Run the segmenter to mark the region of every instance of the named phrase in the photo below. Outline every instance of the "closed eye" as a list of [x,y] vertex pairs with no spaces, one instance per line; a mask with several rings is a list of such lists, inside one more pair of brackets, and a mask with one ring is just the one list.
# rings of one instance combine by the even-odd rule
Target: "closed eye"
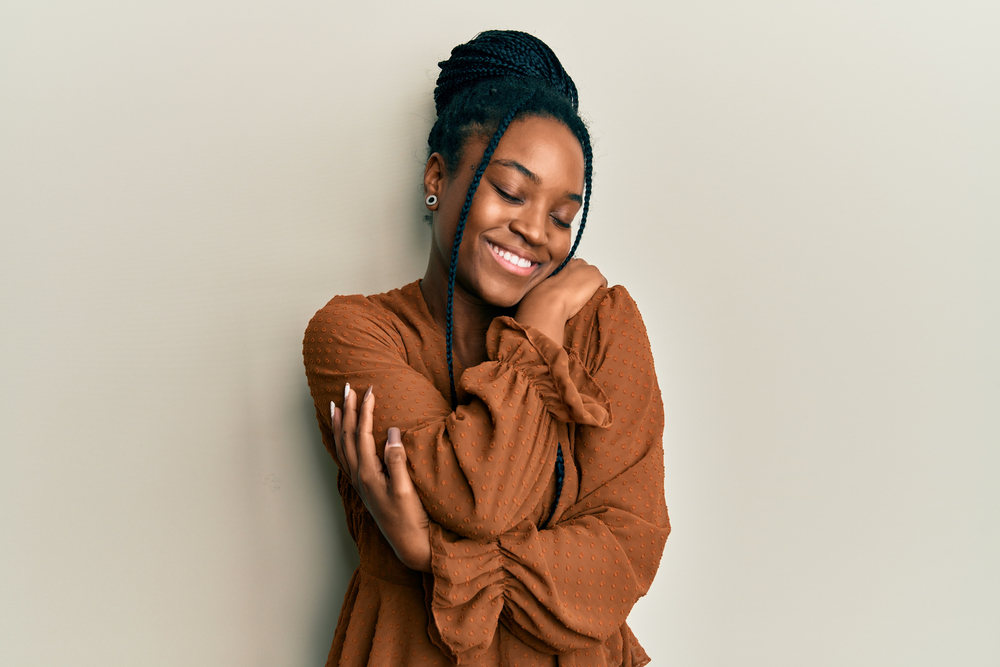
[[499,196],[510,203],[520,204],[524,201],[507,192],[495,184],[491,184]]
[[569,229],[572,224],[565,222],[553,215],[549,217],[551,217],[555,224],[561,228],[565,229]]

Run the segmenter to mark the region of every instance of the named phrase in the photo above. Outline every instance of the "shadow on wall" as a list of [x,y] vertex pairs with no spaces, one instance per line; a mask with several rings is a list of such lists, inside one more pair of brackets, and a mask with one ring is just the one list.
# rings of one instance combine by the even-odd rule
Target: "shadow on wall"
[[313,434],[305,443],[310,452],[304,458],[315,466],[324,498],[328,501],[332,518],[329,566],[334,569],[328,580],[331,584],[328,590],[320,595],[320,605],[312,615],[315,625],[310,637],[310,645],[308,653],[317,657],[311,664],[324,664],[329,653],[337,622],[350,579],[359,562],[357,549],[347,527],[345,513],[337,485],[338,468],[322,443],[316,423],[315,408],[307,387],[303,387],[304,392],[299,403],[302,407],[302,418],[306,423],[305,432]]

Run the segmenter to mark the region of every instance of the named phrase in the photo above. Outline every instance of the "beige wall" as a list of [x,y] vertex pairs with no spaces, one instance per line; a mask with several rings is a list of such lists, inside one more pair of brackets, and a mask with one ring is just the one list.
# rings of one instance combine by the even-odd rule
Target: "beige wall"
[[335,293],[383,291],[421,275],[426,249],[419,183],[437,61],[482,28],[531,30],[553,46],[576,79],[596,140],[596,195],[582,254],[637,297],[650,331],[666,405],[667,495],[675,525],[657,581],[630,619],[657,666],[990,665],[1000,664],[1000,491],[1000,193],[1000,11],[996,2],[504,2],[341,3],[106,0],[102,2],[5,2],[0,10],[0,665],[302,666],[322,664],[356,554],[342,522],[331,463],[321,449],[300,361],[300,336],[310,315]]

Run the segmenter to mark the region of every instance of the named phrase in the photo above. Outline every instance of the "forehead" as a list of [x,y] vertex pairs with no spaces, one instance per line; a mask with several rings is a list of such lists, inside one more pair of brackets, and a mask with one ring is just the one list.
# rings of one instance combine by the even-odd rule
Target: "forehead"
[[579,141],[565,124],[552,118],[529,116],[512,123],[503,137],[494,154],[495,159],[512,159],[522,164],[538,176],[541,184],[565,187],[573,189],[579,188],[583,178],[584,162],[583,151]]
[[[515,161],[537,175],[541,184],[563,187],[569,189],[580,189],[583,180],[584,162],[583,151],[579,141],[566,125],[556,119],[534,116],[517,119],[511,123],[495,150],[491,164],[500,162]],[[481,149],[477,151],[467,151],[470,161],[477,166],[482,154]]]

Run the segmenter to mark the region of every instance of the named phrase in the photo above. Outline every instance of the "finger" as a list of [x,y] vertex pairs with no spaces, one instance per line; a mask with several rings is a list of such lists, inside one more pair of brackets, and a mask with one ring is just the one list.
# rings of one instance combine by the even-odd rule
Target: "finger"
[[364,396],[359,412],[357,435],[359,468],[366,475],[382,471],[382,466],[377,457],[374,438],[372,431],[373,425],[374,398],[371,385]]
[[343,434],[343,411],[339,408],[333,407],[334,413],[334,423],[333,428],[335,436],[335,452],[338,464],[350,483],[353,485],[352,472],[345,455],[345,450]]
[[334,439],[334,450],[333,454],[338,465],[343,470],[345,465],[340,435],[341,423],[341,413],[332,400],[330,403],[331,427]]
[[401,435],[399,429],[395,427],[390,427],[388,433],[388,440],[385,447],[384,460],[388,471],[390,488],[394,494],[399,494],[413,488],[413,484],[407,468],[407,457],[401,441]]
[[356,406],[356,396],[348,382],[345,386],[345,396],[343,407],[341,438],[343,444],[344,456],[353,486],[357,487],[357,480],[358,464],[357,449],[354,435],[356,430],[357,415]]
[[[369,386],[358,405],[358,420],[356,424],[355,438],[359,440],[363,427],[362,423],[364,418],[365,406],[372,394],[373,386]],[[371,426],[369,423],[369,431]]]

